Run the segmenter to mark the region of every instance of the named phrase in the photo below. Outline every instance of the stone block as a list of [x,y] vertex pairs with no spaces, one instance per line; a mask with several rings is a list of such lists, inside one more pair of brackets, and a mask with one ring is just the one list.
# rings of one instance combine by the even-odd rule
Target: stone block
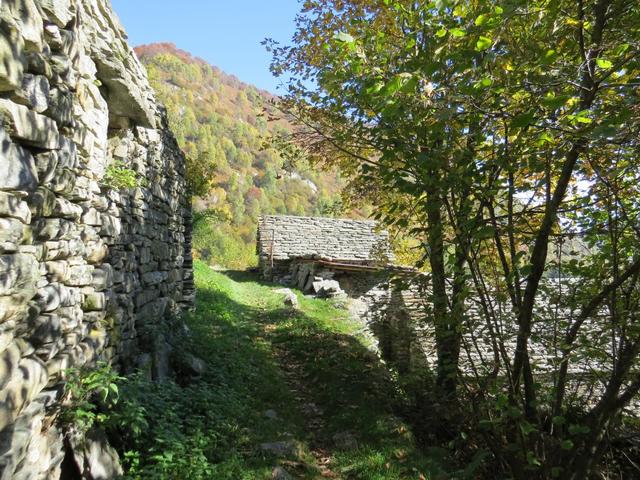
[[156,271],[154,272],[145,273],[142,277],[142,281],[144,285],[149,286],[157,285],[161,283],[167,279],[168,274],[169,273],[165,272]]
[[38,177],[33,156],[25,149],[13,143],[9,138],[7,133],[0,125],[0,155],[2,155],[2,160],[0,163],[0,190],[20,190],[27,191],[34,190],[38,184]]
[[53,216],[76,221],[79,220],[82,214],[82,207],[71,202],[63,198],[56,198],[54,207],[53,212]]
[[31,73],[45,76],[49,81],[52,77],[52,71],[47,59],[42,53],[30,53],[25,56],[26,62],[26,68],[29,73]]
[[35,155],[36,168],[41,185],[48,185],[54,178],[59,161],[58,151],[49,151]]
[[69,440],[72,450],[74,460],[79,471],[92,480],[107,480],[116,478],[120,478],[123,474],[123,470],[120,464],[118,455],[114,448],[110,446],[104,433],[99,430],[92,430],[84,436],[70,436]]
[[97,264],[102,263],[107,256],[109,251],[107,246],[104,242],[100,240],[101,241],[87,243],[86,248],[86,257],[87,262],[93,264]]
[[28,196],[28,202],[31,212],[34,217],[48,217],[52,215],[55,207],[56,197],[52,191],[44,187],[40,187]]
[[113,285],[113,269],[111,265],[107,264],[104,264],[99,267],[96,267],[93,271],[92,286],[98,291],[103,291],[112,287]]
[[47,15],[48,19],[61,28],[65,28],[75,17],[75,3],[70,0],[41,0],[40,2],[42,7]]
[[101,226],[102,224],[101,214],[94,208],[89,208],[85,210],[82,216],[82,223],[86,225],[97,226]]
[[56,310],[61,307],[69,307],[79,304],[81,299],[78,291],[59,283],[50,283],[38,290],[36,298],[39,306],[43,312],[51,312]]
[[69,264],[64,261],[50,261],[45,263],[45,267],[47,274],[48,278],[52,281],[65,283],[69,277]]
[[38,360],[29,358],[25,358],[19,362],[18,367],[2,390],[0,390],[0,431],[13,422],[22,410],[25,405],[35,398],[46,385],[48,377],[46,367]]
[[24,105],[38,113],[42,113],[47,110],[48,106],[49,90],[49,83],[46,77],[42,75],[35,75],[27,73],[23,77],[21,87],[15,91],[12,98],[18,103]]
[[13,24],[0,19],[0,92],[12,91],[20,88],[24,71],[24,41]]
[[0,322],[6,321],[17,315],[24,314],[28,308],[26,304],[36,293],[36,285],[40,277],[40,274],[37,262],[33,256],[24,254],[16,254],[12,255],[4,255],[0,256]]
[[[34,346],[39,347],[45,344],[53,343],[60,339],[62,335],[62,326],[60,317],[57,315],[41,315],[32,321],[30,325],[31,329],[28,335],[29,342]],[[52,353],[48,352],[48,357]]]
[[5,0],[6,7],[13,17],[18,26],[18,28],[24,42],[26,51],[41,52],[43,47],[43,20],[35,4],[34,0]]
[[87,286],[92,284],[93,280],[93,273],[94,267],[87,265],[75,265],[69,267],[69,279],[67,280],[66,285],[71,286]]
[[104,236],[114,237],[118,237],[122,232],[122,220],[116,217],[106,216],[102,215],[102,224],[100,234]]
[[17,219],[26,224],[29,224],[31,220],[31,213],[27,204],[22,198],[10,193],[0,191],[0,215]]
[[60,136],[59,149],[58,148],[59,162],[59,166],[62,168],[66,168],[72,170],[78,167],[78,158],[76,144],[70,139],[64,136]]
[[[52,88],[50,92],[48,101],[49,107],[45,113],[48,115],[62,126],[73,126],[73,95],[71,92],[58,88]],[[53,64],[51,65],[56,65],[58,71],[64,67],[59,64]]]
[[34,235],[40,240],[49,241],[63,239],[69,239],[73,236],[73,232],[77,230],[75,224],[70,221],[58,218],[52,218],[50,219],[41,219],[35,222],[34,223]]
[[55,176],[51,182],[51,187],[54,192],[65,196],[69,196],[73,191],[75,186],[76,180],[76,175],[70,169],[65,168],[61,170],[57,170]]
[[0,119],[3,123],[6,131],[13,139],[28,145],[44,149],[56,149],[59,144],[59,137],[58,128],[56,122],[46,116],[33,112],[23,105],[18,104],[6,99],[0,99]]
[[5,252],[9,251],[16,252],[20,244],[30,239],[30,231],[29,227],[25,226],[20,220],[8,218],[0,218],[0,246]]
[[83,311],[88,312],[102,311],[106,308],[107,302],[107,298],[105,294],[100,292],[92,292],[94,293],[85,294],[84,300],[82,306]]

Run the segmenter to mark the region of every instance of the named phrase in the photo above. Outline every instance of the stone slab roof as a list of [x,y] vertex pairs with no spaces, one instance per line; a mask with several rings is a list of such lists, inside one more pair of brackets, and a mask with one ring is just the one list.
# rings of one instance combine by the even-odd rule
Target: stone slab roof
[[390,259],[390,252],[387,232],[378,228],[378,222],[335,218],[269,215],[260,217],[258,228],[258,253],[261,259],[286,260],[316,256],[327,259],[364,263],[372,263],[386,255]]

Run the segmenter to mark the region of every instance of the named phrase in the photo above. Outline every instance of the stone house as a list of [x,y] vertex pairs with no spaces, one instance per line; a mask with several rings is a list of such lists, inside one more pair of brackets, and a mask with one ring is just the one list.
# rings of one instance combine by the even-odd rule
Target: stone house
[[396,266],[389,242],[389,234],[374,221],[316,217],[268,215],[260,218],[258,226],[257,250],[260,272],[265,279],[297,288],[305,293],[327,298],[348,298],[352,313],[364,321],[365,331],[377,345],[384,358],[395,363],[400,370],[408,369],[413,362],[423,355],[416,350],[415,325],[423,313],[418,286],[421,274],[412,268]]

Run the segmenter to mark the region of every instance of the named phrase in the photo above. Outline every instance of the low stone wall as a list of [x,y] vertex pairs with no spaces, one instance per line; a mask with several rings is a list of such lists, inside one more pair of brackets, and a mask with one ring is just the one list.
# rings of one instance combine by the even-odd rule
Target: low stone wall
[[[186,194],[183,157],[168,128],[164,112],[155,101],[144,70],[126,41],[126,36],[107,0],[1,0],[0,11],[0,478],[59,478],[63,451],[63,436],[53,417],[64,386],[64,370],[100,360],[116,363],[123,368],[143,367],[158,379],[168,374],[169,333],[183,308],[191,306],[194,292],[190,251],[191,227],[190,200]],[[113,165],[122,165],[136,172],[139,187],[119,190],[113,179]]]
[[[437,362],[434,321],[429,308],[430,285],[428,275],[408,272],[398,275],[391,270],[363,271],[335,268],[307,259],[287,263],[289,270],[286,275],[281,272],[275,279],[313,294],[312,283],[318,279],[333,279],[348,297],[352,314],[363,322],[362,333],[373,341],[382,358],[401,373],[428,369],[434,372]],[[478,297],[467,298],[464,315],[465,324],[460,359],[460,370],[466,375],[489,375],[495,368],[504,373],[504,354],[510,362],[515,354],[517,327],[510,301],[506,295],[495,293],[485,300],[494,315],[489,322]],[[541,284],[536,304],[530,341],[531,363],[537,373],[550,375],[559,365],[561,353],[556,347],[555,338],[564,335],[567,325],[574,321],[578,312],[567,306],[578,303],[570,301],[580,283],[572,279],[545,279]],[[602,385],[587,376],[606,372],[611,367],[596,356],[580,357],[576,355],[570,366],[569,373],[573,378],[569,389],[581,401],[593,401],[602,390]],[[583,335],[577,340],[605,353],[610,346],[611,337],[598,335],[598,324],[607,323],[607,312],[605,307],[583,325]],[[496,368],[495,339],[501,339],[504,349]],[[639,402],[634,402],[632,408],[637,411]]]

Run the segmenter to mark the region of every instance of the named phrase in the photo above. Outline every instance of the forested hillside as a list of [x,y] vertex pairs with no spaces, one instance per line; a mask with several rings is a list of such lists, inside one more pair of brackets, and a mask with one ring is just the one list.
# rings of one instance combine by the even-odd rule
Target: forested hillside
[[269,213],[304,215],[333,215],[341,210],[340,191],[343,183],[337,173],[315,171],[302,165],[286,169],[277,153],[263,147],[264,141],[277,131],[291,129],[285,121],[269,122],[265,111],[273,97],[269,92],[262,91],[179,49],[172,44],[164,43],[137,47],[136,52],[146,67],[152,84],[167,109],[171,125],[181,147],[189,157],[188,180],[197,197],[195,202],[194,249],[196,255],[207,261],[233,267],[243,267],[255,263],[255,240],[257,219],[260,214]]

